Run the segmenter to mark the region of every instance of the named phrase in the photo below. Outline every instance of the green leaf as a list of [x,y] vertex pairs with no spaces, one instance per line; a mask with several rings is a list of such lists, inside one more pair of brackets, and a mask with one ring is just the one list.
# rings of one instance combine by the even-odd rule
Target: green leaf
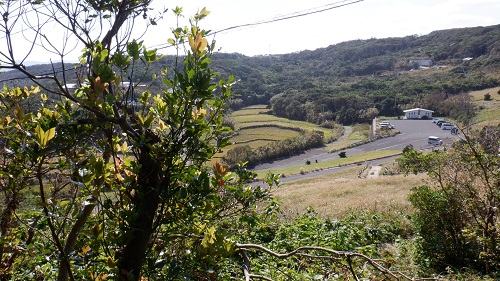
[[72,201],[68,199],[64,199],[64,200],[59,201],[58,205],[61,207],[63,207],[71,202]]
[[36,139],[40,146],[44,147],[46,143],[45,138],[45,131],[39,126],[41,125],[37,125],[37,127],[35,129],[35,135]]
[[144,49],[143,55],[148,63],[149,63],[153,62],[157,60],[157,51],[156,49],[147,51],[148,50]]
[[55,134],[55,127],[54,127],[52,128],[51,128],[46,132],[45,133],[46,142],[47,142],[54,138]]
[[140,46],[143,44],[141,43],[143,42],[139,43],[135,40],[132,40],[134,41],[128,43],[127,46],[127,51],[130,56],[135,60],[138,60],[140,56],[140,51],[139,53]]
[[127,67],[130,62],[130,57],[126,56],[121,52],[116,52],[113,57],[113,58],[115,65],[122,68]]

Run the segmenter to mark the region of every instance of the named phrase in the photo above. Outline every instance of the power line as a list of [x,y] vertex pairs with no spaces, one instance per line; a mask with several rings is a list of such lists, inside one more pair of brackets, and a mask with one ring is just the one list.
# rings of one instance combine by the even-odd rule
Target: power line
[[258,22],[239,25],[234,26],[222,29],[215,32],[212,34],[222,33],[234,29],[272,23],[285,20],[301,17],[323,12],[334,9],[364,1],[365,0],[358,0],[354,1],[350,0],[343,0],[345,1],[340,1],[329,4],[315,8],[310,9],[285,15],[275,18],[267,20],[260,21]]
[[[342,0],[344,1],[339,1],[328,4],[314,8],[309,9],[278,16],[272,19],[258,21],[256,22],[238,25],[233,26],[221,29],[214,32],[209,35],[215,36],[216,34],[225,33],[229,32],[231,30],[272,23],[315,14],[346,6],[350,5],[364,1],[365,0]],[[50,72],[43,74],[38,74],[42,76],[53,74],[57,74],[61,73],[65,71],[70,71],[73,69],[67,69],[63,71],[62,65],[60,68]],[[169,48],[175,45],[165,45],[168,43],[156,45],[156,49],[160,50]],[[28,79],[28,77],[22,77],[18,78],[12,78],[8,79],[0,80],[0,83],[10,81]]]
[[[255,26],[277,22],[310,15],[323,12],[364,1],[365,0],[342,0],[318,7],[291,13],[277,17],[271,19],[258,21],[256,22],[238,25],[233,26],[221,29],[209,34],[213,36],[220,33],[226,33],[231,30]],[[157,49],[166,49],[174,46],[172,45],[167,45],[168,43],[157,45]]]

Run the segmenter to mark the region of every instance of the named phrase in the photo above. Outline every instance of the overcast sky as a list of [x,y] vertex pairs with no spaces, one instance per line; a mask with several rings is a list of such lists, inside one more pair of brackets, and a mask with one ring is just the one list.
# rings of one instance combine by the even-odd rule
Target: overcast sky
[[[245,1],[231,0],[153,0],[153,7],[157,9],[170,8],[165,17],[156,26],[152,26],[144,39],[148,46],[159,47],[161,53],[172,53],[173,48],[162,48],[172,35],[170,31],[176,24],[174,14],[170,11],[177,5],[183,7],[185,18],[181,20],[181,26],[188,25],[188,18],[205,6],[212,13],[201,24],[202,28],[214,31],[220,31],[234,26],[245,25],[301,14],[311,13],[313,14],[275,22],[233,29],[215,34],[216,46],[223,52],[231,53],[235,52],[251,56],[256,55],[281,54],[321,48],[341,42],[357,39],[400,37],[417,34],[424,35],[436,30],[464,27],[486,26],[500,24],[499,12],[500,8],[500,0],[367,0],[361,1],[351,0],[347,1],[309,0],[249,0]],[[28,32],[21,33],[14,33],[14,50],[20,54],[30,52],[25,40],[30,40]],[[34,52],[27,61],[48,62],[50,55]],[[56,39],[62,40],[61,32],[51,23],[49,35]],[[70,56],[70,60],[76,60],[82,47],[78,46]],[[144,31],[138,23],[137,30]],[[5,45],[0,45],[0,50],[4,49]]]
[[[348,40],[376,38],[399,37],[416,34],[424,35],[436,30],[466,27],[485,26],[499,24],[500,1],[496,0],[366,0],[322,12],[282,21],[249,27],[244,27],[217,34],[215,38],[222,52],[237,52],[247,55],[278,54],[317,49]],[[188,1],[161,1],[156,3],[168,7],[182,6],[186,16],[194,14],[198,9],[205,7],[211,12],[210,16],[202,22],[202,27],[216,31],[230,27],[274,19],[300,12],[309,12],[350,3],[356,1],[298,0],[256,0],[246,1],[224,0],[192,0]],[[154,28],[160,32],[152,32],[156,35],[174,25],[172,13],[168,13],[167,19]],[[155,36],[155,40],[150,42],[154,45],[163,43],[161,37]]]

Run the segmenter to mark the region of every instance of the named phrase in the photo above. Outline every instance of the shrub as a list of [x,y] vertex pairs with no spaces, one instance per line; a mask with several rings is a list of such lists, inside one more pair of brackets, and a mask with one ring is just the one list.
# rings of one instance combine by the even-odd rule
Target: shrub
[[458,200],[454,197],[450,197],[446,190],[435,190],[427,186],[421,186],[412,190],[409,200],[416,209],[412,219],[417,236],[417,260],[421,265],[441,271],[444,271],[450,265],[455,268],[470,267],[472,266],[477,268],[483,265],[478,263],[477,258],[479,255],[476,237],[470,237],[464,229],[466,228],[465,221],[468,217],[463,211]]
[[424,154],[413,150],[406,152],[398,161],[404,171],[413,173],[427,172],[431,179],[429,187],[421,187],[414,190],[410,197],[410,201],[416,209],[414,219],[415,228],[419,235],[418,244],[422,263],[438,270],[443,270],[448,267],[453,268],[460,268],[465,267],[488,274],[495,274],[500,273],[500,249],[497,244],[500,239],[500,232],[496,229],[500,223],[500,195],[498,191],[498,171],[500,171],[500,155],[498,155],[498,146],[499,136],[483,133],[492,137],[489,141],[483,135],[468,135],[465,140],[454,143],[453,149]]

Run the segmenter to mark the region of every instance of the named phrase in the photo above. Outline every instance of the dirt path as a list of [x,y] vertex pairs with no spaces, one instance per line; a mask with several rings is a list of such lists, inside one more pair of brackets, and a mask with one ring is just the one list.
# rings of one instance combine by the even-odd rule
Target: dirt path
[[347,138],[352,132],[352,127],[350,126],[342,126],[344,127],[344,131],[342,137],[341,135],[337,141],[341,141]]
[[372,178],[376,178],[378,177],[380,172],[382,168],[382,166],[372,166],[369,171],[368,170],[367,177],[365,177],[369,179]]

